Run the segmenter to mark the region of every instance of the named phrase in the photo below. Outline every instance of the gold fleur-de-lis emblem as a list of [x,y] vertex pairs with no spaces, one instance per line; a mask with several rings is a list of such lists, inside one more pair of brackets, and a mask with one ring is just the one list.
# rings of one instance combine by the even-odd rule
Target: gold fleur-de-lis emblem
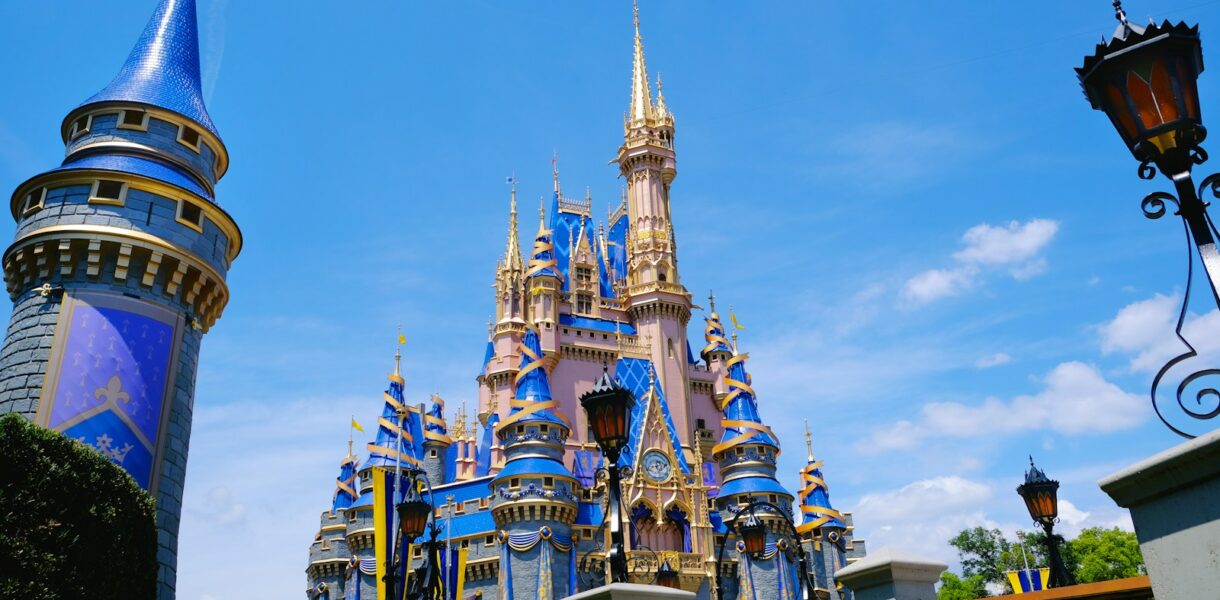
[[105,397],[107,401],[117,405],[120,402],[126,404],[130,403],[130,395],[126,392],[122,390],[122,381],[118,375],[114,375],[109,380],[105,388],[97,388],[94,392],[94,397],[97,398]]

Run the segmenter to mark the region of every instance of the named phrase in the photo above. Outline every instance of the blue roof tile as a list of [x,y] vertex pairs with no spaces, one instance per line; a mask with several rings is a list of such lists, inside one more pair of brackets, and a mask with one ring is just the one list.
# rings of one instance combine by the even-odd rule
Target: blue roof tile
[[567,314],[559,314],[559,321],[560,325],[609,333],[621,333],[625,335],[636,335],[636,330],[634,326],[628,323],[620,323],[615,321]]
[[194,0],[162,0],[115,78],[102,90],[84,102],[82,106],[103,102],[118,101],[138,102],[169,110],[189,118],[213,134],[219,136],[204,103],[201,84],[196,4]]
[[169,164],[137,156],[109,154],[105,155],[94,155],[71,159],[51,172],[77,170],[100,170],[136,174],[171,185],[176,186],[207,200],[214,201],[212,193],[204,187],[192,176],[184,170]]

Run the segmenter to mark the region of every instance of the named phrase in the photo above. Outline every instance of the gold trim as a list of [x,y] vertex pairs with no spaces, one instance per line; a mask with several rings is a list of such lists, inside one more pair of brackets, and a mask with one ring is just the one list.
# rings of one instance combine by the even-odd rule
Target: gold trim
[[[137,106],[148,115],[159,119],[174,125],[179,125],[185,123],[190,124],[195,122],[183,115],[154,106],[138,103],[118,101],[112,101],[86,105],[75,109],[68,114],[61,125],[61,139],[67,144],[70,140],[69,136],[71,124],[79,117],[81,113],[93,116],[118,113],[122,111],[124,106]],[[217,136],[205,128],[199,127],[198,130],[203,141],[212,149],[214,154],[213,175],[216,180],[222,179],[229,166],[229,158],[227,149]]]
[[136,189],[156,194],[170,200],[178,200],[184,195],[196,199],[204,214],[210,220],[225,234],[229,241],[226,253],[227,267],[241,253],[243,238],[240,230],[230,215],[214,203],[191,192],[144,176],[123,172],[85,169],[77,171],[56,171],[42,174],[26,181],[15,191],[11,204],[11,212],[15,220],[20,220],[16,199],[21,196],[22,191],[40,185],[50,188],[49,181],[53,180],[57,187],[78,184],[90,184],[99,179],[104,179],[124,181],[129,189],[134,185]]

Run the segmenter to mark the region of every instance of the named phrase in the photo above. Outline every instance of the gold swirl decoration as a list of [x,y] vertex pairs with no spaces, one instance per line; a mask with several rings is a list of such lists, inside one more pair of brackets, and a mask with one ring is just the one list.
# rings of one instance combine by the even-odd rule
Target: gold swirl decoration
[[[447,425],[443,418],[439,417],[428,412],[423,414],[424,424],[424,435],[426,440],[435,441],[448,445],[452,443],[451,438],[447,434],[429,430],[428,425],[434,425],[438,427],[442,430],[447,430]],[[444,414],[444,399],[438,395],[433,395],[432,402],[437,406],[439,406],[441,415]]]
[[[530,277],[550,268],[553,274],[562,281],[563,277],[554,258],[554,247],[550,239],[552,230],[540,227],[527,268],[526,277]],[[542,258],[543,254],[547,254],[547,258]],[[536,287],[533,293],[537,293]]]
[[[721,418],[721,424],[723,429],[734,428],[740,429],[742,433],[713,447],[712,452],[713,456],[719,455],[745,442],[757,434],[763,434],[773,439],[777,439],[769,427],[759,422],[733,419]],[[731,389],[722,402],[720,407],[722,412],[726,411],[731,402],[743,394],[758,397],[750,386],[751,376],[746,372],[746,381],[739,381],[726,374],[725,382]],[[748,353],[736,354],[729,359],[726,366],[730,370],[734,365],[745,362],[748,358]],[[780,451],[777,447],[777,458]]]
[[721,323],[718,313],[712,312],[706,320],[705,335],[705,340],[708,344],[701,350],[701,355],[705,355],[716,350],[718,345],[723,344],[725,348],[731,348],[729,342],[724,336],[725,331]]
[[[514,380],[514,396],[510,402],[510,407],[519,408],[521,411],[511,414],[497,426],[497,432],[501,431],[508,426],[533,414],[547,409],[558,408],[559,404],[553,399],[541,402],[530,400],[524,400],[516,398],[515,390],[529,373],[535,370],[545,368],[541,356],[526,345],[524,339],[518,345],[518,350],[532,361],[522,367],[517,373]],[[550,413],[561,421],[571,430],[571,423],[560,411]],[[541,375],[545,378],[545,370]]]
[[823,465],[822,461],[818,460],[808,464],[801,470],[802,488],[798,494],[802,499],[801,510],[802,514],[812,516],[813,520],[797,526],[796,531],[803,534],[821,526],[832,520],[842,521],[843,517],[841,513],[831,508],[805,504],[807,497],[819,488],[829,491],[825,481],[814,473]]
[[[420,462],[414,457],[407,453],[400,453],[397,449],[382,446],[370,441],[367,446],[367,450],[416,466],[420,466]],[[384,417],[378,417],[378,424],[396,435],[405,442],[411,443],[415,442],[414,436],[392,421]],[[418,408],[406,406],[395,399],[387,392],[383,392],[383,400],[399,414],[404,414],[408,412],[418,412]],[[398,376],[391,375],[391,380]]]

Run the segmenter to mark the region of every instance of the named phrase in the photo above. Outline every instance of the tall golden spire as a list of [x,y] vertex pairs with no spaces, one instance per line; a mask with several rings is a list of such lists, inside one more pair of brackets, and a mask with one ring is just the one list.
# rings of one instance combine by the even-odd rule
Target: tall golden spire
[[516,180],[514,175],[509,181],[511,185],[510,208],[510,217],[508,233],[506,245],[506,252],[504,262],[505,267],[510,270],[519,270],[523,269],[518,234],[516,190]]
[[630,104],[629,119],[631,124],[641,123],[652,118],[653,110],[642,41],[639,28],[639,15],[638,0],[633,1],[634,47],[631,105]]
[[663,86],[661,74],[658,73],[656,82],[657,90],[656,112],[658,116],[662,116],[666,114],[667,110],[663,94]]

